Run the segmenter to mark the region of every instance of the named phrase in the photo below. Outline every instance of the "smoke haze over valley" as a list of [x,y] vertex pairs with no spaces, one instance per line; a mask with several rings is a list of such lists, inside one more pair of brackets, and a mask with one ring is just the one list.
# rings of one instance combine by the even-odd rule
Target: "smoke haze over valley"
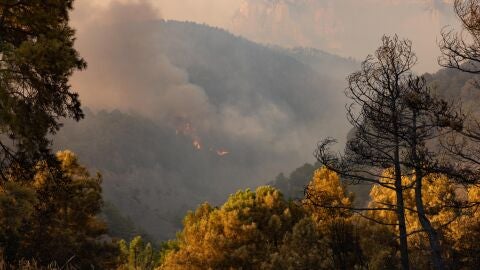
[[[338,138],[340,151],[349,130],[344,111],[347,100],[343,93],[346,86],[345,77],[359,67],[359,61],[338,56],[327,51],[360,58],[365,56],[378,41],[384,28],[379,28],[364,37],[355,36],[345,24],[356,24],[347,7],[358,6],[351,1],[227,1],[201,0],[195,1],[86,1],[77,3],[72,19],[77,30],[76,46],[88,62],[88,70],[74,74],[72,82],[87,110],[86,119],[77,124],[68,123],[58,136],[56,148],[70,148],[79,155],[80,160],[103,174],[106,199],[156,239],[170,239],[180,227],[180,222],[185,212],[203,201],[220,202],[237,189],[258,186],[268,182],[281,172],[289,172],[301,164],[313,161],[312,153],[318,140],[327,136]],[[444,1],[382,1],[368,0],[364,5],[380,5],[386,15],[393,8],[401,14],[406,9],[417,7],[415,15],[442,25],[449,20]],[[169,20],[162,18],[194,21],[219,26]],[[420,45],[419,54],[433,51]],[[224,14],[211,21],[208,14]],[[407,20],[398,30],[409,28]]]
[[106,198],[156,238],[165,239],[175,234],[184,213],[202,201],[220,201],[239,188],[254,187],[266,183],[281,171],[289,171],[306,161],[313,161],[312,152],[318,139],[327,136],[344,138],[348,128],[343,112],[346,101],[344,96],[345,76],[358,66],[357,62],[314,49],[286,49],[258,44],[220,29],[198,24],[163,20],[157,18],[150,4],[144,3],[119,3],[115,2],[79,22],[77,46],[88,61],[89,67],[87,71],[75,74],[72,82],[81,95],[83,104],[91,110],[84,121],[74,125],[67,124],[58,137],[57,144],[59,148],[67,147],[79,154],[81,160],[103,173]]

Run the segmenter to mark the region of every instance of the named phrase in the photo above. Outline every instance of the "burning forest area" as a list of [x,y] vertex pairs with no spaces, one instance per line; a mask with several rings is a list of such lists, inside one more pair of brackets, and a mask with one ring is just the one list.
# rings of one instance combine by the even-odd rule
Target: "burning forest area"
[[224,156],[230,154],[230,152],[224,148],[214,148],[210,146],[206,146],[202,143],[202,139],[201,138],[198,134],[196,130],[190,122],[185,122],[177,127],[175,130],[177,135],[183,136],[188,138],[191,139],[193,148],[196,150],[200,151],[203,149],[208,149],[208,151],[212,152],[218,155],[219,156]]

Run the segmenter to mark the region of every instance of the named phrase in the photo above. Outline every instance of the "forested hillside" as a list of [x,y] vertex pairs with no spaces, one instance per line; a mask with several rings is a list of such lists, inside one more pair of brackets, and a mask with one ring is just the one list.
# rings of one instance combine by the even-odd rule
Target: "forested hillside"
[[[303,196],[303,190],[310,178],[314,167],[305,172],[305,166],[294,171],[294,165],[313,160],[311,153],[318,139],[327,136],[338,137],[341,142],[348,130],[343,110],[346,101],[342,93],[346,84],[345,77],[359,65],[354,60],[341,58],[315,49],[299,48],[292,50],[259,45],[219,29],[199,24],[170,21],[152,22],[147,41],[155,42],[154,53],[167,57],[170,64],[187,73],[188,83],[201,88],[214,112],[200,122],[178,115],[168,118],[150,113],[145,114],[143,109],[127,109],[87,111],[86,119],[79,124],[67,124],[58,137],[57,149],[68,147],[78,153],[83,162],[103,172],[106,198],[127,217],[131,218],[137,226],[158,239],[170,238],[178,230],[184,213],[202,201],[221,202],[227,194],[241,188],[261,185],[268,182],[281,172],[287,173],[293,171],[289,177],[278,175],[274,185],[284,192],[287,197],[297,198]],[[425,76],[437,92],[446,97],[462,98],[466,104],[476,99],[476,92],[471,90],[471,75],[452,70],[442,70]],[[349,187],[358,193],[356,203],[367,203],[369,190],[368,185]],[[163,91],[160,85],[151,93],[137,92],[147,99]],[[162,105],[152,111],[162,114]],[[132,65],[142,65],[139,58]],[[461,89],[459,95],[452,89]]]
[[[78,153],[82,162],[103,173],[105,198],[138,226],[157,239],[166,239],[174,236],[186,211],[203,201],[220,202],[236,189],[262,185],[282,170],[291,170],[295,164],[312,160],[311,152],[319,136],[343,136],[348,127],[342,113],[344,102],[343,89],[345,84],[344,77],[358,65],[355,61],[338,57],[312,49],[299,49],[291,50],[266,47],[228,33],[223,30],[192,23],[157,21],[148,26],[149,35],[143,38],[145,42],[152,42],[145,53],[167,58],[171,65],[185,73],[189,84],[204,93],[206,99],[198,105],[197,95],[182,98],[185,111],[168,111],[169,96],[162,95],[169,86],[155,83],[156,78],[155,65],[142,62],[144,56],[132,57],[129,68],[142,70],[144,63],[151,69],[149,75],[141,74],[128,80],[142,80],[140,85],[150,91],[138,90],[132,100],[147,100],[136,108],[127,108],[121,104],[115,109],[110,106],[103,110],[101,104],[86,112],[85,120],[77,124],[67,123],[57,137],[56,148],[61,149],[67,147]],[[95,62],[91,62],[92,75],[90,88],[118,87],[118,96],[125,92],[120,82],[131,76],[114,66],[118,59],[102,53],[102,67],[113,65],[107,70],[95,70]],[[123,34],[115,32],[115,28],[105,28],[110,31],[108,41],[122,38]],[[198,106],[204,115],[192,114]],[[99,76],[103,78],[101,83],[94,84]],[[165,73],[164,69],[159,69],[158,77]]]

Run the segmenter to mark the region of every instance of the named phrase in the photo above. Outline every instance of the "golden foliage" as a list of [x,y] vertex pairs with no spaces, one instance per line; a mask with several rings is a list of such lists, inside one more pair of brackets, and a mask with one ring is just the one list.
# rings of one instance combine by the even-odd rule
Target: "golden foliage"
[[285,201],[279,191],[269,187],[260,187],[254,192],[247,190],[238,192],[230,196],[226,203],[219,208],[215,208],[205,203],[198,207],[196,211],[189,213],[184,220],[184,228],[178,238],[178,250],[173,250],[167,254],[161,269],[238,269],[242,267],[253,266],[258,268],[273,250],[277,250],[285,233],[298,218],[299,212],[298,206]]
[[166,252],[161,269],[334,269],[347,269],[361,265],[361,254],[354,223],[345,209],[335,210],[335,206],[351,206],[354,197],[347,192],[337,175],[325,169],[320,169],[315,174],[308,188],[316,192],[316,203],[333,206],[325,211],[316,209],[307,199],[302,203],[286,201],[278,190],[268,186],[260,187],[254,192],[247,190],[231,195],[223,205],[217,208],[205,203],[199,206],[196,211],[188,213],[184,221],[184,228],[177,238],[176,247]]
[[100,174],[92,178],[85,167],[80,165],[76,156],[71,151],[62,151],[57,153],[57,158],[60,164],[60,173],[49,167],[43,161],[36,166],[36,173],[33,180],[29,182],[21,182],[15,181],[4,183],[0,188],[0,213],[5,214],[0,217],[0,241],[7,261],[18,261],[25,258],[34,259],[41,265],[46,265],[52,262],[63,264],[74,257],[73,264],[83,267],[96,266],[113,263],[114,247],[98,241],[100,236],[106,233],[106,225],[97,216],[103,204]]
[[340,216],[347,217],[351,215],[351,211],[349,211],[352,206],[354,198],[353,193],[347,192],[346,185],[342,183],[339,177],[335,172],[331,171],[324,167],[322,167],[314,172],[312,180],[307,187],[306,190],[307,197],[303,201],[305,206],[310,209],[315,209],[313,216],[315,220],[326,220]]

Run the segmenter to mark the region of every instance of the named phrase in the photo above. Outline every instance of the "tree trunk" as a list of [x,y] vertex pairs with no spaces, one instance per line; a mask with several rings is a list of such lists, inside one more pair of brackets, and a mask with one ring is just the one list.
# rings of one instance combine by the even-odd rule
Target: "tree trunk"
[[422,166],[417,154],[418,144],[417,140],[418,136],[417,131],[417,122],[418,112],[414,109],[412,120],[412,138],[411,153],[415,168],[415,187],[414,192],[417,215],[423,230],[427,233],[432,256],[432,262],[435,270],[444,270],[445,266],[444,262],[442,258],[442,253],[440,243],[437,232],[433,227],[425,212],[423,199],[422,196],[422,189],[423,179]]
[[405,211],[403,193],[402,175],[401,171],[400,158],[400,147],[398,122],[396,108],[395,104],[393,102],[392,106],[392,110],[394,127],[394,144],[395,142],[394,155],[395,190],[396,194],[396,211],[398,220],[399,228],[400,247],[401,257],[401,264],[403,270],[409,270],[409,256],[408,251],[407,232],[405,218]]
[[397,215],[399,226],[400,249],[401,255],[401,264],[403,270],[409,270],[409,259],[408,250],[407,233],[405,219],[405,214],[403,194],[403,186],[401,180],[401,175],[399,172],[400,170],[396,168],[395,171],[396,176],[395,185],[396,197]]
[[405,218],[405,212],[403,194],[403,190],[401,170],[400,166],[399,157],[399,149],[398,138],[396,135],[395,138],[396,145],[394,156],[395,154],[395,162],[394,166],[395,172],[395,181],[396,203],[396,211],[398,220],[399,228],[400,247],[401,257],[401,264],[403,270],[409,270],[409,260],[408,249],[407,234]]
[[417,211],[418,218],[423,229],[427,233],[429,240],[430,247],[432,255],[432,262],[434,267],[433,268],[437,270],[442,270],[446,269],[442,256],[441,248],[439,239],[436,231],[427,217],[425,211],[422,196],[422,176],[418,173],[416,173],[415,188],[415,199]]

